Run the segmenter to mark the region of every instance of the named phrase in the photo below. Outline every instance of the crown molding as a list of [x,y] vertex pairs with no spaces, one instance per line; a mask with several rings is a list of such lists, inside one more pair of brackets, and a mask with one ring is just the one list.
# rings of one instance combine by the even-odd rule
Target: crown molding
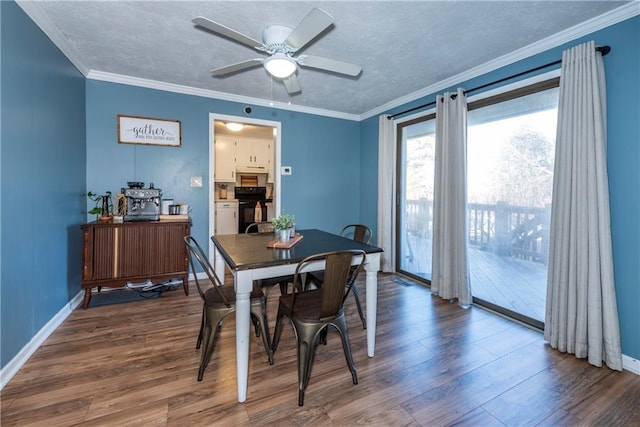
[[233,102],[241,103],[311,114],[355,121],[359,121],[359,116],[357,115],[287,103],[269,101],[262,99],[197,88],[152,80],[111,73],[98,71],[94,70],[90,70],[85,77],[88,79],[97,80],[148,88],[170,92],[228,101]]
[[359,121],[359,115],[279,102],[271,102],[267,100],[202,89],[122,75],[89,69],[71,49],[63,34],[51,21],[38,5],[37,1],[16,0],[17,4],[69,60],[86,78],[149,88],[177,93],[217,99],[280,109],[355,121]]
[[383,113],[395,108],[474,78],[548,50],[628,19],[640,14],[640,4],[639,0],[635,0],[618,8],[569,28],[539,41],[490,61],[464,72],[389,102],[362,114],[360,121]]
[[359,115],[278,102],[271,102],[267,100],[202,89],[98,71],[88,69],[71,49],[60,31],[39,8],[37,1],[16,0],[16,2],[57,47],[86,78],[149,88],[171,92],[262,106],[354,121],[361,121],[479,76],[516,62],[633,17],[640,14],[640,2],[635,0],[620,7],[520,49],[507,54],[464,72],[391,101]]

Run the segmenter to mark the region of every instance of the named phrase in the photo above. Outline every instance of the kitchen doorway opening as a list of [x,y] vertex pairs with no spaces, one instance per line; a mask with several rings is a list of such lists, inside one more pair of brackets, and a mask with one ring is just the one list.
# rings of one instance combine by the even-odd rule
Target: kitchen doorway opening
[[[250,175],[258,177],[259,185],[265,185],[268,189],[267,195],[271,201],[274,215],[278,215],[281,209],[281,179],[280,175],[281,161],[281,122],[258,119],[242,116],[235,116],[209,113],[209,186],[208,190],[209,222],[209,235],[214,236],[216,222],[214,205],[223,190],[228,199],[234,199],[233,187],[243,185],[242,177],[252,171]],[[266,168],[261,165],[256,167],[244,161],[236,162],[235,157],[233,162],[216,160],[216,143],[227,143],[233,140],[239,140],[256,142],[268,140],[273,143],[269,160],[270,164]],[[214,250],[213,244],[209,238],[209,257],[213,263]],[[228,124],[232,123],[242,125],[242,130],[230,130]],[[220,169],[218,172],[224,172],[224,178],[216,179],[216,166]],[[248,153],[251,158],[260,157],[260,152]],[[222,167],[228,170],[222,171]]]

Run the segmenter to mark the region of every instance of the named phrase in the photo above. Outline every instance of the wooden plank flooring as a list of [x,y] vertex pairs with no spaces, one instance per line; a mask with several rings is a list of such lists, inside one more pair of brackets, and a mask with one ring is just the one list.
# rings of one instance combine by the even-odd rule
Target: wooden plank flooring
[[[292,328],[286,327],[273,366],[269,365],[260,339],[252,335],[248,397],[244,404],[236,403],[234,318],[225,321],[212,360],[201,383],[196,381],[200,352],[194,348],[201,315],[201,302],[194,288],[186,298],[181,291],[167,292],[159,299],[74,311],[1,391],[1,426],[260,426],[264,425],[317,426],[389,425],[424,426],[466,425],[471,426],[640,426],[640,377],[631,373],[593,367],[583,360],[551,350],[539,333],[475,307],[465,310],[432,296],[428,289],[399,275],[379,275],[379,309],[376,355],[373,359],[366,356],[366,339],[351,297],[347,309],[350,338],[360,384],[353,386],[337,334],[331,332],[328,345],[318,347],[304,407],[297,407],[296,355]],[[271,319],[275,316],[278,293],[275,289],[268,303]]]

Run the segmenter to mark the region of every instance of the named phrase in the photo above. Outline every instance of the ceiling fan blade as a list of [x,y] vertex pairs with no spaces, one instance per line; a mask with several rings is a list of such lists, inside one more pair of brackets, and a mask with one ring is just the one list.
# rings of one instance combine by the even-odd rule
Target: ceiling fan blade
[[285,42],[292,50],[294,52],[302,48],[326,29],[333,24],[333,17],[326,12],[315,7],[296,27],[287,38]]
[[211,70],[211,73],[215,76],[222,76],[234,73],[241,71],[258,66],[263,64],[264,60],[259,58],[255,59],[248,60],[218,68]]
[[358,76],[362,72],[362,67],[359,65],[347,62],[316,56],[302,55],[297,58],[298,64],[304,67],[314,68],[347,75],[354,77]]
[[301,88],[295,73],[283,80],[284,85],[288,93],[289,94],[293,94],[301,92]]
[[192,22],[197,25],[215,33],[219,34],[255,49],[260,50],[263,48],[263,43],[229,28],[223,25],[210,20],[201,16],[192,19]]

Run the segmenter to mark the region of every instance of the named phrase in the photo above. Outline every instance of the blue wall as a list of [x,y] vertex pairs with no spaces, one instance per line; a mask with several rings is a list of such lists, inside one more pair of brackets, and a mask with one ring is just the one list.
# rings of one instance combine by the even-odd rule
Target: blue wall
[[[178,197],[193,207],[194,234],[198,240],[208,240],[208,174],[209,112],[242,116],[244,104],[84,79],[14,2],[1,1],[0,6],[1,32],[1,150],[0,154],[1,216],[1,367],[5,366],[29,341],[80,290],[81,254],[79,225],[87,220],[86,191],[116,191],[130,180],[153,182],[168,196]],[[298,228],[312,227],[338,231],[345,222],[361,222],[377,226],[377,117],[355,122],[255,106],[251,117],[282,122],[282,164],[292,166],[294,175],[282,177],[282,208],[296,215]],[[605,62],[608,79],[609,146],[608,153],[616,282],[624,353],[640,360],[640,253],[639,206],[640,114],[639,35],[640,18],[635,18],[461,84],[470,88],[560,58],[562,49],[590,39],[613,47]],[[182,120],[182,148],[117,144],[116,114],[136,115]],[[203,176],[204,188],[189,188],[189,176]],[[395,109],[391,113],[435,99],[432,95]]]
[[[243,116],[244,104],[99,81],[87,80],[87,189],[100,193],[109,190],[115,193],[129,181],[142,181],[147,185],[151,182],[163,191],[163,196],[191,205],[193,225],[192,235],[201,242],[209,240],[208,219],[211,212],[207,203],[211,185],[208,181],[209,159],[209,113]],[[296,215],[296,228],[315,228],[338,232],[344,223],[358,222],[360,213],[360,169],[358,160],[360,152],[360,128],[357,122],[256,106],[252,106],[251,118],[282,122],[281,164],[293,167],[293,175],[282,177],[281,186],[282,211]],[[182,147],[149,146],[117,143],[116,118],[117,114],[173,119],[182,121]],[[189,183],[190,176],[203,176],[203,188],[190,188]]]
[[79,290],[81,268],[80,225],[85,219],[85,79],[15,3],[2,1],[0,5],[1,31],[1,174],[0,178],[2,211],[0,230],[1,240],[1,366],[5,366],[29,341]]
[[[377,222],[378,216],[377,212],[378,194],[378,149],[379,121],[377,116],[360,122],[361,142],[361,178],[363,185],[361,186],[360,219],[361,223],[369,225],[373,230],[372,242],[376,243],[378,238]],[[384,179],[393,180],[393,171],[384,171]]]
[[[562,58],[562,50],[590,40],[595,40],[597,45],[610,45],[612,50],[604,59],[607,82],[608,148],[608,168],[610,195],[611,225],[617,298],[623,353],[640,361],[640,157],[640,16],[630,19],[503,68],[459,84],[439,92],[454,91],[456,87],[473,88]],[[361,122],[363,159],[367,159],[368,167],[362,169],[363,189],[361,203],[362,220],[372,224],[376,224],[377,193],[367,188],[368,182],[378,178],[369,172],[369,166],[377,164],[377,154],[371,150],[377,149],[378,129],[378,117],[373,117]],[[436,94],[432,94],[384,113],[391,114],[433,101]],[[552,70],[546,68],[537,74]]]

